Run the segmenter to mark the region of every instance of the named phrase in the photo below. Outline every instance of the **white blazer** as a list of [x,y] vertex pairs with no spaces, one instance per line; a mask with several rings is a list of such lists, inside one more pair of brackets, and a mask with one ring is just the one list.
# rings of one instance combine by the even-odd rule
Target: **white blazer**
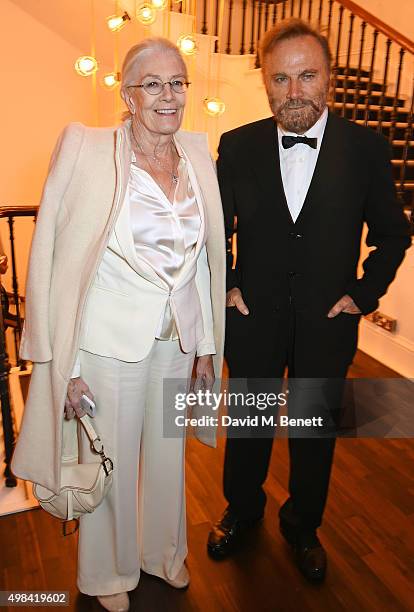
[[137,254],[134,246],[127,201],[123,202],[119,215],[88,297],[82,321],[80,337],[80,348],[88,352],[129,362],[142,360],[150,352],[159,322],[169,300],[183,351],[189,352],[197,348],[197,354],[215,354],[210,284],[210,275],[205,244],[208,229],[206,219],[205,203],[190,161],[183,151],[187,163],[189,178],[195,194],[201,219],[201,224],[194,254],[184,264],[171,290],[166,282]]

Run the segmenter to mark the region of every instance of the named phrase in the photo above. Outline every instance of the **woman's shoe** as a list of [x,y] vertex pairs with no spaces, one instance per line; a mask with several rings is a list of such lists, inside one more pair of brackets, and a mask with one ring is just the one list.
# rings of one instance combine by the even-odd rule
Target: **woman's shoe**
[[126,592],[119,593],[110,595],[97,596],[97,598],[102,607],[110,612],[127,612],[129,609],[129,598]]
[[190,580],[190,576],[187,568],[184,563],[176,577],[172,580],[165,578],[164,579],[169,585],[177,589],[183,589],[188,587]]

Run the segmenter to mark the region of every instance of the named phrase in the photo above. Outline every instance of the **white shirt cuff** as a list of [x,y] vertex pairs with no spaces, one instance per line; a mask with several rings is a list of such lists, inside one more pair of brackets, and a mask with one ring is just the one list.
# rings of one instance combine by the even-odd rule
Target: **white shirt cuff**
[[75,362],[74,367],[72,371],[71,378],[75,378],[80,377],[80,371],[81,369],[80,364],[80,360],[79,355],[78,355]]
[[197,353],[196,353],[198,357],[206,355],[212,355],[216,354],[215,344],[213,343],[201,343],[197,348]]

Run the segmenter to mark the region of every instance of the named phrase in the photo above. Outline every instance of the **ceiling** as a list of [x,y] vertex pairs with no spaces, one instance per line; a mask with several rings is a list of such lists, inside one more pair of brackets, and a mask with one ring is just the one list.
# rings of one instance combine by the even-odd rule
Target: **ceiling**
[[122,59],[122,52],[143,36],[142,26],[135,20],[127,24],[119,34],[115,35],[109,31],[106,25],[106,18],[115,13],[117,5],[121,14],[125,9],[133,16],[135,4],[135,0],[9,0],[35,19],[64,39],[79,50],[80,54],[89,54],[91,50],[93,33],[92,23],[95,23],[95,41],[96,55],[101,63],[112,65],[115,49],[115,41],[118,35],[119,52]]

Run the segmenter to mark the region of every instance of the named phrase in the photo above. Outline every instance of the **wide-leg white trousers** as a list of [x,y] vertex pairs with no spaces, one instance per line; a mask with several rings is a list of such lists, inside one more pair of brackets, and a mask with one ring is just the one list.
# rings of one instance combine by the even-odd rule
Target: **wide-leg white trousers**
[[[181,351],[178,341],[154,341],[151,353],[141,362],[132,363],[101,357],[81,350],[81,375],[94,394],[97,408],[94,424],[103,441],[106,453],[114,462],[113,486],[104,501],[92,514],[82,517],[80,521],[78,560],[78,588],[83,593],[91,595],[103,595],[133,590],[138,584],[141,569],[158,577],[174,579],[181,568],[187,554],[184,463],[185,431],[180,439],[163,437],[163,378],[181,379],[181,386],[177,380],[178,389],[182,391],[182,379],[190,379],[194,358],[194,352],[186,354]],[[96,461],[84,434],[81,450],[83,461]],[[173,405],[167,409],[175,410]]]

